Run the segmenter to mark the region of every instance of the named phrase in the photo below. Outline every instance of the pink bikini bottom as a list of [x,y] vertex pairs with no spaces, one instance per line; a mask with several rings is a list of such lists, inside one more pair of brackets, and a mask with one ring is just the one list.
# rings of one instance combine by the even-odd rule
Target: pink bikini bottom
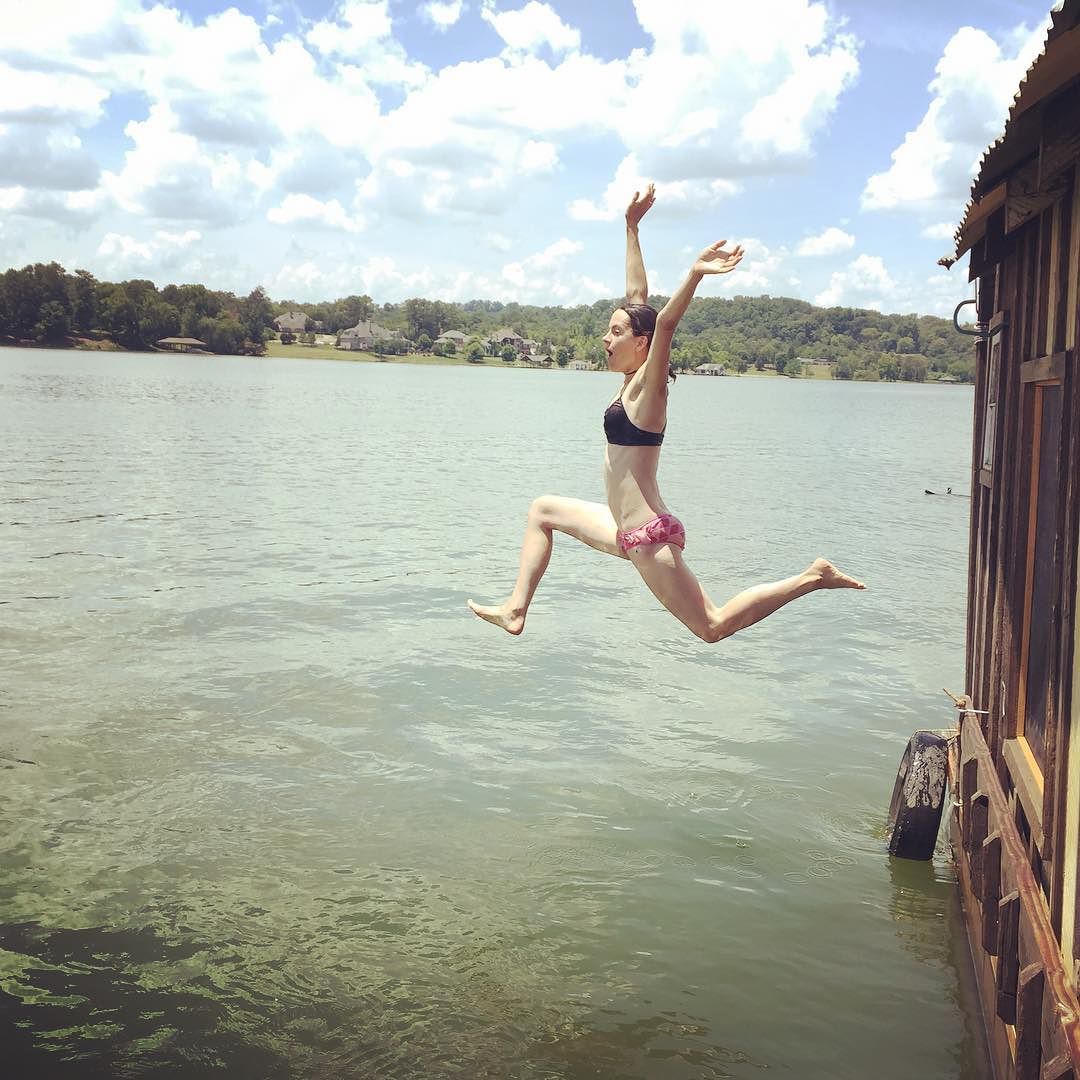
[[641,545],[669,543],[681,549],[685,548],[686,536],[684,526],[673,514],[663,514],[633,529],[617,533],[617,542],[623,554]]

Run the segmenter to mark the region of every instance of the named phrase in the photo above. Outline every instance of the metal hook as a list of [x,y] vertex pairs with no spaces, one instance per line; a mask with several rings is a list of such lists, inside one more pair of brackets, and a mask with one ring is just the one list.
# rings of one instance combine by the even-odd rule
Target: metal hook
[[958,316],[961,309],[968,305],[973,305],[977,304],[977,299],[966,299],[958,304],[954,310],[953,319],[953,323],[954,327],[957,332],[966,336],[973,336],[983,340],[989,335],[986,328],[981,322],[976,322],[974,330],[965,329],[960,326],[958,322]]

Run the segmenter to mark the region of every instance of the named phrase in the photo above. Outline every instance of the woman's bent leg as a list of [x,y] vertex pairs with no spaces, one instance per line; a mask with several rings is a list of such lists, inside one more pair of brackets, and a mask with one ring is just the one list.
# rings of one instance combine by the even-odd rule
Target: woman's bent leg
[[649,588],[665,607],[699,637],[708,642],[717,642],[760,621],[791,601],[820,589],[844,588],[863,589],[864,585],[839,571],[827,560],[817,559],[803,573],[773,583],[752,587],[739,593],[721,607],[717,607],[706,594],[685,562],[679,549],[667,544],[645,546],[631,551],[630,558]]
[[540,496],[530,507],[521,552],[518,576],[509,598],[500,605],[482,606],[469,600],[468,605],[475,614],[515,635],[522,632],[529,607],[536,589],[550,561],[554,531],[563,532],[604,553],[625,557],[618,546],[616,524],[610,510],[602,504],[555,496]]

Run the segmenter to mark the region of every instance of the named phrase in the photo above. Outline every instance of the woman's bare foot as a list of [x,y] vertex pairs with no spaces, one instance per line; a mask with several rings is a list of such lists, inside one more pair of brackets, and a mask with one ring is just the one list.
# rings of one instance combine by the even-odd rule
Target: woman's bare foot
[[520,635],[524,629],[525,619],[524,613],[510,609],[506,605],[491,607],[480,606],[470,599],[467,602],[468,607],[479,617],[502,628],[514,636]]
[[827,589],[848,588],[863,590],[867,587],[857,580],[841,572],[825,558],[817,558],[807,570],[807,574],[817,580],[817,588]]

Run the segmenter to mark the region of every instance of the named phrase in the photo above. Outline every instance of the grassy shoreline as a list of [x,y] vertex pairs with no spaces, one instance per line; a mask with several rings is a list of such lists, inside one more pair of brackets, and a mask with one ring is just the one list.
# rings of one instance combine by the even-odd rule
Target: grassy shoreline
[[[344,350],[325,345],[284,344],[274,339],[266,343],[265,357],[283,359],[306,360],[318,359],[345,362],[403,364],[425,366],[471,366],[491,369],[524,370],[515,364],[508,364],[499,358],[487,357],[474,362],[460,356],[444,357],[413,353],[402,355],[378,355],[369,352]],[[18,341],[8,338],[0,338],[0,348],[70,349],[74,351],[125,352],[139,353],[147,351],[125,349],[109,339],[70,338],[64,343],[45,344],[31,341]],[[800,379],[806,381],[850,381],[834,379],[832,368],[821,365],[804,365]],[[776,371],[771,369],[760,371],[751,366],[745,373],[730,371],[723,377],[734,378],[781,378]],[[968,386],[972,384],[963,382],[951,383],[927,378],[921,385],[945,385]],[[160,350],[150,354],[182,357],[186,354]],[[224,354],[198,353],[202,355],[228,356]],[[865,380],[884,383],[889,380]],[[687,376],[693,372],[680,372]],[[603,372],[606,368],[594,369]]]

